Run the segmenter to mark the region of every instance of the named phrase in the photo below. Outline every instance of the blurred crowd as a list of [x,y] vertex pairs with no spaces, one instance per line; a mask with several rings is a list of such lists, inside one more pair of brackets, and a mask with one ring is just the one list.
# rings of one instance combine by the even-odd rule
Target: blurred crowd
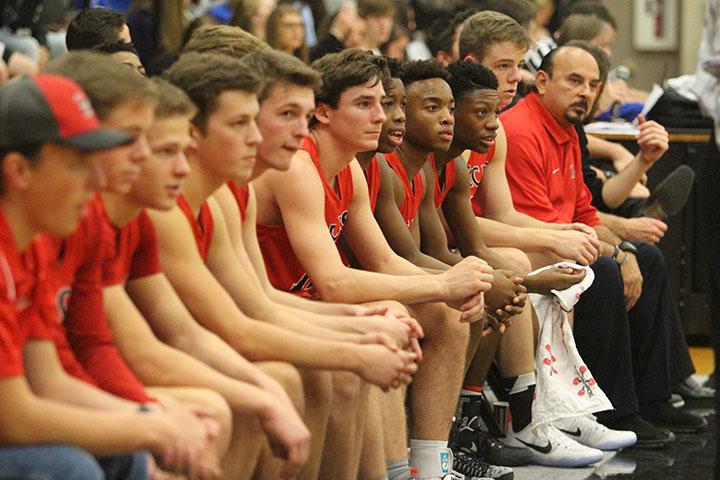
[[[90,7],[102,7],[125,14],[129,28],[141,61],[150,71],[180,49],[195,28],[207,24],[229,24],[239,26],[278,49],[289,52],[307,62],[328,53],[351,47],[361,47],[400,60],[428,59],[441,50],[445,27],[462,11],[492,9],[509,15],[527,28],[535,40],[541,40],[562,27],[559,19],[565,17],[574,2],[570,0],[362,0],[357,2],[344,0],[214,0],[10,0],[2,3],[0,41],[2,45],[1,81],[19,74],[35,72],[47,59],[65,53],[66,24],[81,10]],[[615,30],[608,30],[596,21],[573,23],[576,35],[586,35],[595,30],[608,54]]]

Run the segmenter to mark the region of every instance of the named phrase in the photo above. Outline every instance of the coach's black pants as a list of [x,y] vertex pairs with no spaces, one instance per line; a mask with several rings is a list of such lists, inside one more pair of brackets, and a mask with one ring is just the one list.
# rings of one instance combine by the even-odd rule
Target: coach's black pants
[[636,412],[640,403],[667,399],[671,392],[671,355],[669,347],[670,341],[677,342],[678,336],[682,336],[682,345],[674,345],[672,356],[679,366],[673,369],[673,377],[692,373],[692,367],[677,311],[669,301],[668,290],[668,276],[661,252],[653,245],[639,243],[637,257],[643,277],[642,293],[637,303],[629,312],[625,311],[622,279],[619,268],[610,257],[601,257],[592,267],[596,277],[592,286],[584,293],[576,306],[574,332],[578,350],[593,374],[596,380],[613,404],[615,411],[601,414],[602,419]]

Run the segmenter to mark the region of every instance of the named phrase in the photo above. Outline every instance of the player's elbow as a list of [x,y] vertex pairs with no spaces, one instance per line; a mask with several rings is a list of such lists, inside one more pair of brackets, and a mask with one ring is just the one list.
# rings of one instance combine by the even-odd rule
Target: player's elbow
[[350,286],[347,279],[343,276],[330,276],[315,283],[315,286],[324,302],[343,302],[347,301],[346,297]]

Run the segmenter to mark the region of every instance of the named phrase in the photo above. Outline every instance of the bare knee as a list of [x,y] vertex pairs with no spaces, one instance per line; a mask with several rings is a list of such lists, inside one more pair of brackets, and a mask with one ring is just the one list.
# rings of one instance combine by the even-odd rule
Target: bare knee
[[469,325],[460,321],[460,313],[441,303],[428,303],[418,307],[414,306],[414,315],[422,325],[425,335],[423,345],[430,344],[444,345],[442,348],[456,348],[465,349],[468,343],[469,335]]
[[504,259],[510,263],[516,272],[524,275],[532,271],[533,267],[530,259],[526,253],[521,250],[514,248],[496,248],[497,253],[501,255]]
[[363,380],[356,375],[348,372],[335,372],[332,374],[333,398],[333,405],[344,405],[351,406],[358,403],[363,392]]
[[[197,403],[217,422],[223,430],[230,431],[233,417],[232,411],[227,401],[219,394],[213,390],[203,389],[198,391],[195,395]],[[189,400],[192,404],[195,400]]]
[[303,369],[299,371],[302,379],[306,409],[308,412],[311,408],[314,410],[322,409],[323,410],[329,410],[332,401],[333,393],[333,386],[332,373],[325,371],[309,370]]
[[303,381],[299,372],[296,368],[289,364],[280,362],[264,362],[255,364],[265,373],[274,380],[278,382],[285,391],[297,410],[302,414],[305,407],[304,396]]

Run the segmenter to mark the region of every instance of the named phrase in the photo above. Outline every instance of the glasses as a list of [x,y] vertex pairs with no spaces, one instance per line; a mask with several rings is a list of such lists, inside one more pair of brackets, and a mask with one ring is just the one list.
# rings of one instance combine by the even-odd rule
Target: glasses
[[302,22],[282,22],[280,25],[281,27],[289,29],[304,29],[304,23]]

